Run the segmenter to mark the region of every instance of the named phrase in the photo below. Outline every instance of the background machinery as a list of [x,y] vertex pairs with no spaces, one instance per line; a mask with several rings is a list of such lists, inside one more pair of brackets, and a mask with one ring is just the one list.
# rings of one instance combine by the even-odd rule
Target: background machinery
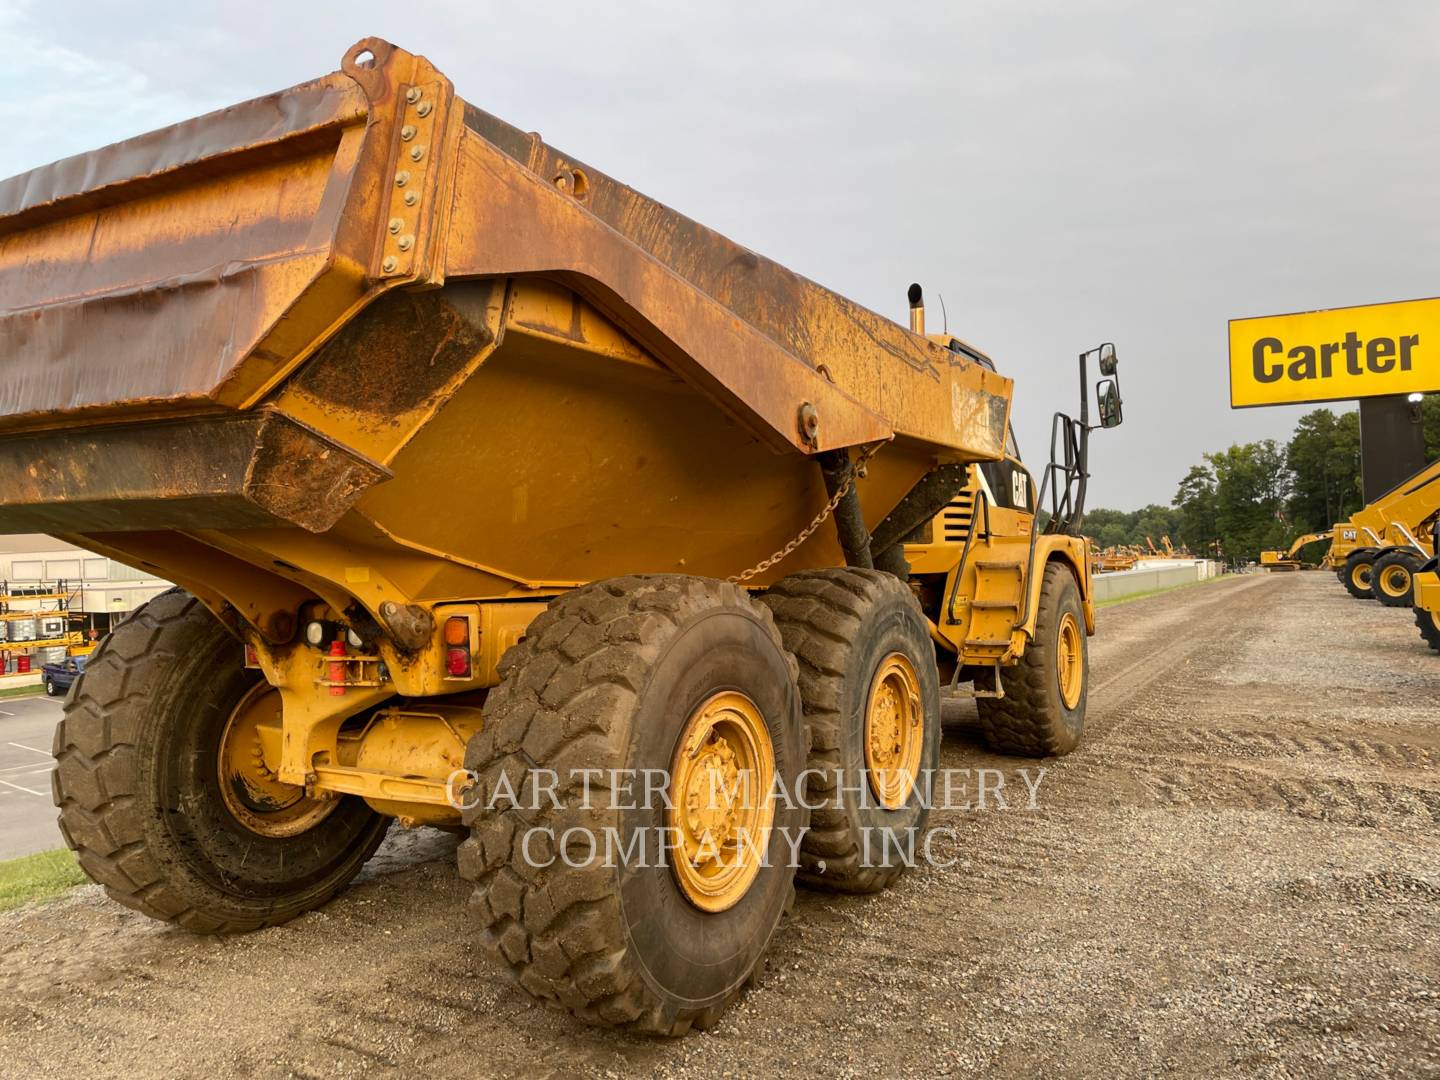
[[1260,564],[1272,571],[1288,571],[1301,569],[1308,566],[1299,559],[1300,551],[1305,547],[1332,538],[1332,531],[1305,534],[1296,538],[1286,552],[1272,551],[1261,551],[1260,556]]
[[[326,901],[358,871],[394,821],[466,829],[458,857],[488,953],[530,993],[591,1022],[671,1034],[711,1022],[757,973],[798,876],[824,888],[870,892],[895,880],[924,822],[940,736],[940,687],[978,695],[982,725],[995,748],[1039,755],[1071,750],[1083,726],[1094,606],[1082,537],[1093,363],[1099,427],[1122,420],[1113,346],[1080,356],[1080,418],[1055,417],[1051,461],[1036,485],[1008,435],[1012,385],[979,350],[947,334],[927,338],[918,286],[908,329],[856,306],[465,102],[427,61],[372,37],[328,76],[0,183],[0,530],[47,532],[180,583],[111,632],[74,683],[55,740],[61,829],[86,872],[124,905],[198,932],[242,931],[281,922]],[[609,789],[625,776],[663,776],[656,800]],[[899,859],[869,854],[876,831],[897,844]]]
[[1352,515],[1348,521],[1335,524],[1325,566],[1335,569],[1343,585],[1353,596],[1363,599],[1376,598],[1387,606],[1410,607],[1412,599],[1412,574],[1434,554],[1431,524],[1440,510],[1440,460],[1432,462]]

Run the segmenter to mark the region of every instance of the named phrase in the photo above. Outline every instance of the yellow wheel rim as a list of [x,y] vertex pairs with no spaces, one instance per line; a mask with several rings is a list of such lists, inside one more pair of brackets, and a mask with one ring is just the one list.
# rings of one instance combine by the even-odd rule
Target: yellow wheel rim
[[676,842],[672,866],[677,882],[687,899],[701,911],[720,912],[738,904],[758,875],[774,819],[774,751],[770,735],[758,707],[744,694],[728,690],[710,697],[690,716],[681,734],[672,771],[668,825]]
[[903,808],[915,785],[924,743],[924,712],[915,668],[904,654],[893,653],[882,661],[870,686],[865,716],[864,753],[870,788],[882,807],[892,810]]
[[1362,590],[1367,589],[1371,587],[1371,565],[1367,563],[1359,563],[1352,569],[1352,580],[1355,585]]
[[315,826],[338,807],[338,800],[317,800],[306,797],[303,787],[281,782],[278,777],[264,762],[259,731],[262,725],[280,723],[281,699],[278,691],[262,681],[251,689],[235,707],[221,736],[218,758],[219,787],[224,804],[234,818],[251,831],[265,837],[276,838],[295,836]]
[[1386,568],[1380,579],[1381,588],[1391,597],[1402,597],[1409,588],[1409,571],[1403,566],[1392,565]]
[[1084,686],[1084,669],[1083,636],[1078,620],[1072,612],[1066,612],[1061,617],[1057,642],[1057,672],[1060,696],[1067,710],[1077,708]]

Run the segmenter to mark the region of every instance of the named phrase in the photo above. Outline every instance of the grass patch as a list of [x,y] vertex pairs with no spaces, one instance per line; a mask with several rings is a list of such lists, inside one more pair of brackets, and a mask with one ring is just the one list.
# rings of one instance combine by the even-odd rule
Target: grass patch
[[1096,601],[1096,608],[1112,606],[1131,601],[1143,599],[1183,589],[1210,584],[1222,580],[1226,580],[1237,575],[1227,573],[1207,579],[1183,583],[1152,590],[1145,591],[1110,599]]
[[0,688],[0,699],[43,694],[44,690],[43,682],[30,685]]
[[58,849],[0,862],[0,911],[8,910],[32,901],[54,897],[87,880],[77,863],[74,853],[67,849]]

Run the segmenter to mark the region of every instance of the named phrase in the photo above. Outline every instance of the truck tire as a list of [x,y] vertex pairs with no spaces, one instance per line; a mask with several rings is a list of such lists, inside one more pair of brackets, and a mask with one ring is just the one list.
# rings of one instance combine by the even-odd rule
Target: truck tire
[[44,691],[47,696],[57,696],[57,689],[51,677],[46,675],[44,682]]
[[1373,596],[1383,605],[1393,607],[1411,607],[1413,595],[1413,575],[1422,564],[1422,560],[1409,551],[1400,550],[1383,553],[1374,561],[1371,576]]
[[1422,638],[1432,650],[1440,652],[1440,622],[1437,622],[1437,614],[1421,608],[1415,608],[1414,613],[1416,624]]
[[[791,853],[809,819],[794,791],[805,764],[806,741],[793,657],[785,650],[769,611],[734,584],[677,575],[646,575],[613,579],[577,588],[554,601],[501,661],[501,680],[485,702],[485,725],[467,748],[467,767],[475,778],[462,809],[470,834],[459,850],[460,874],[475,884],[470,905],[489,953],[530,995],[592,1023],[669,1036],[710,1025],[759,973],[772,936],[793,901],[795,868]],[[732,777],[784,784],[790,798],[738,797],[720,819],[700,793],[733,765]],[[690,851],[707,812],[728,853],[727,864]],[[681,788],[672,808],[638,790],[646,769],[663,771],[664,795]],[[727,846],[743,828],[757,839],[745,860]],[[659,842],[667,834],[687,845],[665,854]],[[589,791],[587,778],[599,774],[604,790]],[[538,794],[554,774],[554,796]]]
[[244,669],[241,645],[198,600],[177,588],[152,600],[105,637],[71,690],[54,736],[52,786],[62,834],[85,872],[115,900],[146,915],[201,933],[246,931],[280,923],[326,902],[355,875],[383,838],[389,823],[361,800],[347,797],[325,804],[304,798],[303,789],[286,786],[288,802],[244,804],[236,776],[228,793],[222,790],[221,752],[229,732],[253,710],[279,707],[257,671]]
[[981,730],[989,747],[996,752],[1032,757],[1057,756],[1074,751],[1082,735],[1088,695],[1088,649],[1080,593],[1073,575],[1066,566],[1053,562],[1046,565],[1042,581],[1034,636],[1019,662],[1000,671],[1003,698],[978,698],[977,707]]
[[800,695],[812,738],[808,767],[811,824],[800,850],[799,880],[813,887],[855,893],[874,893],[894,882],[913,859],[915,847],[928,819],[933,773],[938,764],[941,732],[938,671],[925,617],[907,584],[887,572],[842,568],[803,571],[783,578],[761,598],[772,611],[786,648],[798,658]]
[[1341,576],[1342,584],[1351,595],[1359,599],[1376,599],[1373,587],[1373,575],[1375,552],[1369,549],[1363,549],[1351,553],[1347,558]]

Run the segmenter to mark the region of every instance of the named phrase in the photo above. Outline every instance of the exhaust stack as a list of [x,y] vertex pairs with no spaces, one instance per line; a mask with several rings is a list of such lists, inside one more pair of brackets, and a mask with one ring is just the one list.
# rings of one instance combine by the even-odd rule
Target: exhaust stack
[[925,332],[925,315],[922,288],[919,283],[912,283],[908,288],[909,311],[909,327],[912,332],[923,336]]

